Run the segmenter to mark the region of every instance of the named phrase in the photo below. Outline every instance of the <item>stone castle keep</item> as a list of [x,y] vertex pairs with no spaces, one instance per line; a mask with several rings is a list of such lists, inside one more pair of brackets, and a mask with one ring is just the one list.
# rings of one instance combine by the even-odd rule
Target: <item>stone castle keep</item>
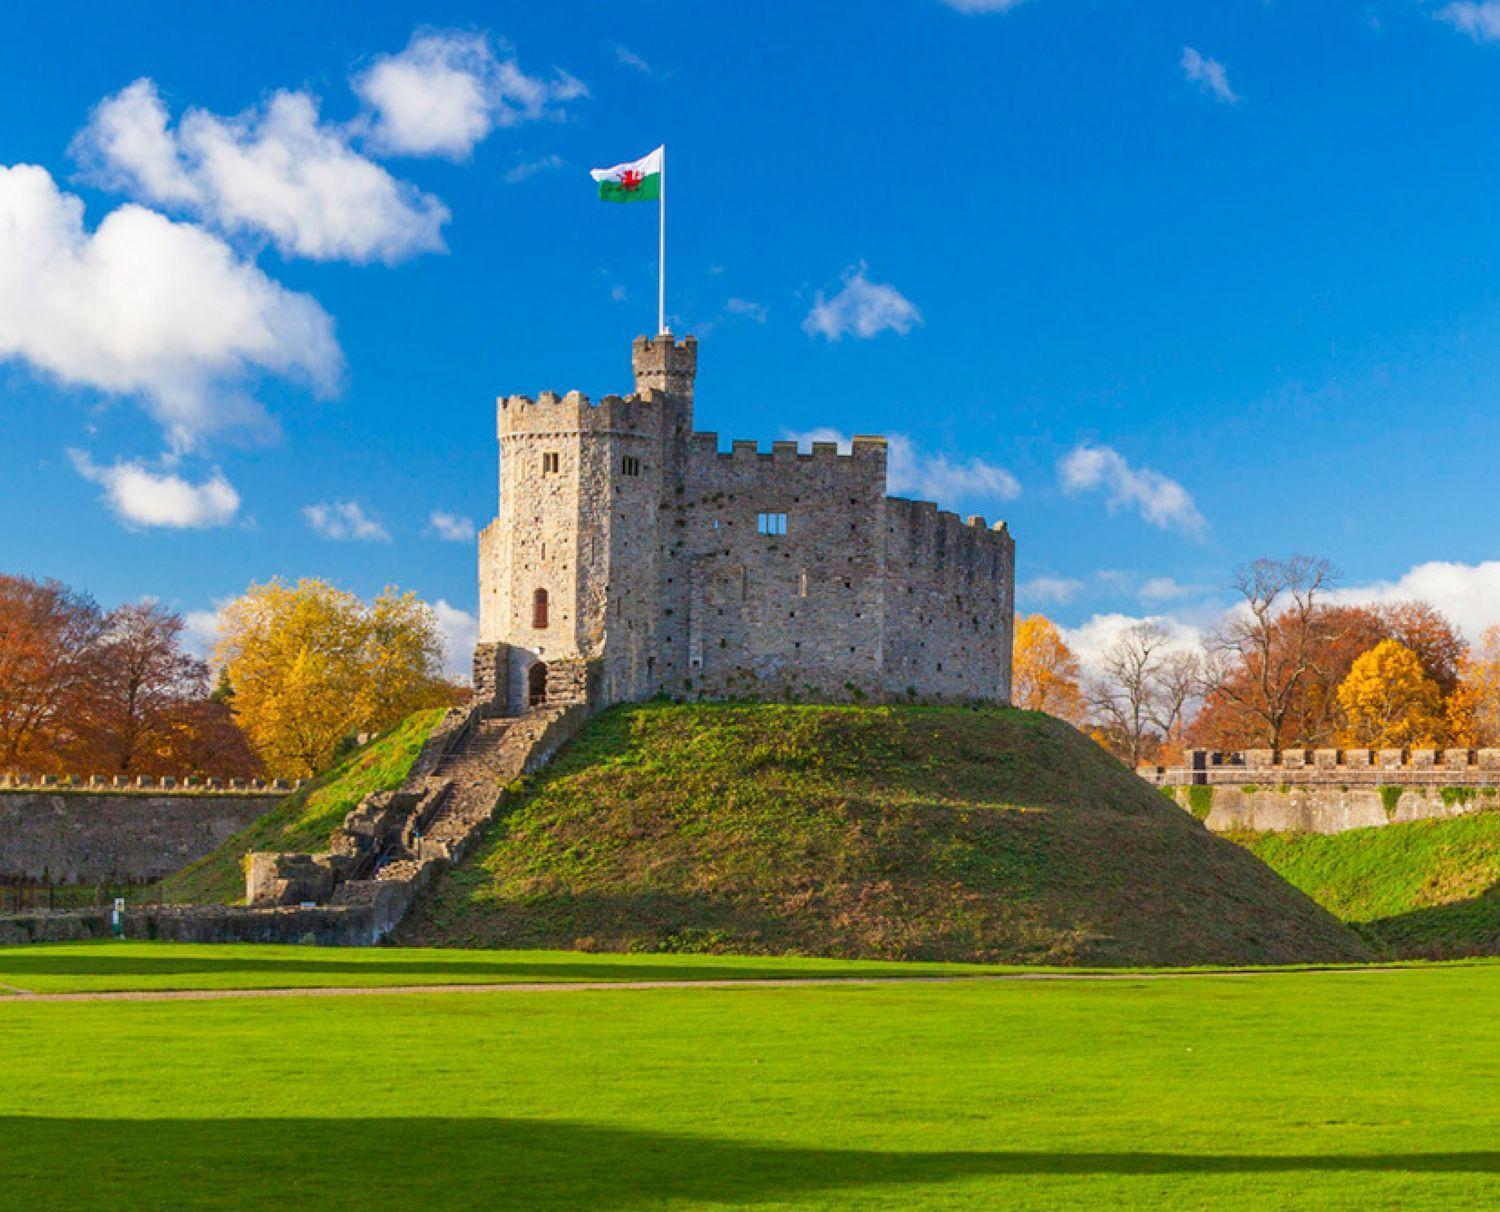
[[479,540],[480,640],[475,659],[475,691],[509,714],[542,704],[587,703],[592,707],[652,697],[972,702],[1009,701],[1013,621],[1014,543],[1004,524],[960,518],[928,502],[887,497],[887,441],[855,436],[848,456],[825,442],[800,455],[795,442],[774,442],[768,454],[741,440],[721,452],[718,435],[692,429],[697,342],[665,335],[633,342],[634,394],[592,402],[579,392],[499,399],[500,511]]

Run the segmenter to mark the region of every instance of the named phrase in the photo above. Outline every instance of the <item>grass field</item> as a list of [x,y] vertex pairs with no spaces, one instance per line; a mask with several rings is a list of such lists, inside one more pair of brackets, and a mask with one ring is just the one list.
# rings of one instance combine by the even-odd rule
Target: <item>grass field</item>
[[[636,1208],[752,1205],[767,1208],[1177,1207],[1478,1208],[1500,1201],[1500,963],[1398,969],[1059,981],[366,996],[248,1000],[44,1003],[0,998],[0,1207],[287,1207]],[[725,964],[725,959],[634,957],[651,965]],[[260,980],[260,949],[245,949],[243,984]],[[149,968],[152,951],[121,946],[119,961]],[[555,977],[599,956],[552,958]],[[77,964],[109,953],[96,947],[72,949]],[[22,975],[4,952],[0,982]],[[380,951],[344,961],[381,968]],[[532,980],[536,956],[511,957]],[[507,961],[488,955],[489,980]]]
[[1440,958],[1463,955],[1500,955],[1500,811],[1490,810],[1449,819],[1407,822],[1328,835],[1302,834],[1246,834],[1235,838],[1283,877],[1358,930],[1386,954]]

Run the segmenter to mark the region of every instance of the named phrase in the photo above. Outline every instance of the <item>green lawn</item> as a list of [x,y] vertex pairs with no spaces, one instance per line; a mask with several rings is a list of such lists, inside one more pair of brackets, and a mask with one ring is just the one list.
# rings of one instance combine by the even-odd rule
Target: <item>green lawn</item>
[[1489,810],[1449,819],[1406,822],[1327,835],[1287,833],[1245,834],[1234,838],[1287,880],[1364,934],[1385,955],[1437,958],[1471,955],[1500,955],[1500,811]]
[[[536,993],[414,994],[352,998],[54,1003],[0,1000],[0,1206],[39,1209],[122,1207],[506,1207],[592,1209],[673,1207],[1010,1208],[1149,1206],[1156,1208],[1478,1208],[1500,1203],[1500,963],[1471,965],[1146,979]],[[728,964],[724,958],[570,956],[546,964],[595,966]],[[258,979],[261,949],[245,952],[245,984]],[[409,965],[441,957],[363,952]]]

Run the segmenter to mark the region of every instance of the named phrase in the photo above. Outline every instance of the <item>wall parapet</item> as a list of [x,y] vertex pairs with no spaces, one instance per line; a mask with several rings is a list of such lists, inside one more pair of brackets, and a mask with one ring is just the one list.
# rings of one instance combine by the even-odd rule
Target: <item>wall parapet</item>
[[282,796],[302,787],[306,780],[223,779],[194,776],[164,777],[118,775],[38,774],[22,771],[0,772],[0,792],[57,792],[105,794],[138,793],[154,796],[165,794],[210,795],[231,794],[237,796],[251,795]]
[[1221,751],[1189,750],[1181,766],[1140,766],[1137,773],[1156,786],[1273,785],[1296,786],[1449,786],[1500,786],[1500,748],[1470,749],[1324,749],[1309,749]]

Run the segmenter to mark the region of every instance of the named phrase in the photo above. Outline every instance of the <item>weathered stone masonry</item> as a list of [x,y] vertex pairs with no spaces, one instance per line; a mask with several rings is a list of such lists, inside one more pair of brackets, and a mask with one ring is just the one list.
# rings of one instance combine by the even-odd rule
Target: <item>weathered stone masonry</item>
[[1443,818],[1500,808],[1500,749],[1305,750],[1190,751],[1181,767],[1143,766],[1140,775],[1204,818],[1207,827],[1217,832],[1298,832],[1331,833],[1416,820]]
[[652,696],[1008,702],[1013,610],[1014,543],[1004,525],[942,512],[933,504],[886,497],[887,447],[883,437],[854,437],[849,455],[821,442],[803,455],[792,442],[774,442],[769,453],[740,440],[723,452],[717,434],[692,431],[697,341],[663,336],[634,342],[635,394],[592,402],[579,393],[503,397],[498,403],[501,512],[480,538],[481,623],[475,683],[495,687],[512,713],[536,702],[588,702],[593,708]]

